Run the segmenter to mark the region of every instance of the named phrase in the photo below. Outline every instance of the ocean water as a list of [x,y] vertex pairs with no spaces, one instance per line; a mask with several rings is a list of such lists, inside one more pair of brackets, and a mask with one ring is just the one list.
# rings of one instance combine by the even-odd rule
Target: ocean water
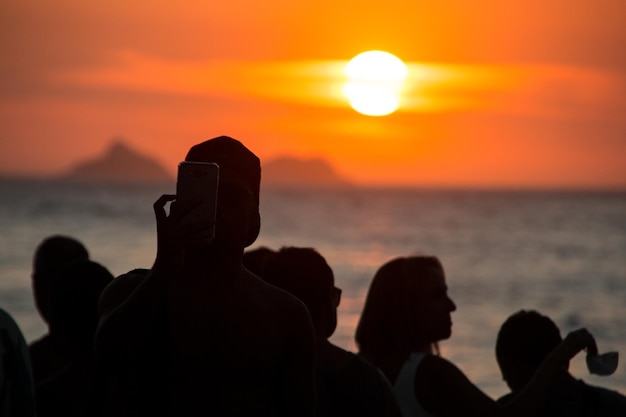
[[[251,247],[264,246],[275,248],[287,245],[315,247],[333,268],[337,285],[343,289],[338,328],[332,338],[337,345],[355,351],[353,335],[369,284],[377,268],[392,257],[421,253],[438,255],[445,267],[450,294],[457,305],[451,338],[441,343],[442,354],[460,367],[473,382],[494,398],[508,391],[495,362],[494,345],[499,325],[511,314],[520,309],[535,309],[552,317],[564,333],[585,325],[596,337],[600,351],[615,350],[626,356],[626,192],[348,189],[327,190],[263,189],[261,199],[262,227],[258,241]],[[151,267],[156,246],[152,204],[162,193],[173,193],[174,185],[152,186],[86,186],[19,180],[0,180],[0,305],[14,316],[29,342],[43,335],[45,328],[34,307],[30,285],[32,254],[40,241],[51,234],[64,234],[76,237],[87,245],[92,257],[118,275],[136,267]],[[585,381],[626,393],[626,363],[611,377],[592,376],[586,370],[583,354],[571,362],[571,373]]]

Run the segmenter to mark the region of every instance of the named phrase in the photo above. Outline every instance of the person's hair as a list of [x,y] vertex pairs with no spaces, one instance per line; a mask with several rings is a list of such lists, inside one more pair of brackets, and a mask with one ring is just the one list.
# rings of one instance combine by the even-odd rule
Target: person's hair
[[96,262],[89,260],[83,260],[72,263],[59,273],[51,289],[51,324],[58,333],[62,334],[65,340],[77,347],[86,349],[91,347],[98,323],[98,301],[103,290],[114,278],[107,268]]
[[419,288],[424,277],[434,268],[444,271],[442,265],[438,258],[431,256],[413,256],[409,257],[398,257],[386,263],[378,269],[371,283],[356,331],[355,338],[360,354],[376,365],[382,358],[392,353],[396,355],[407,356],[413,351],[415,347],[425,343],[430,343],[434,353],[438,353],[436,341],[432,340],[425,341],[414,320],[412,304],[420,301],[415,299],[415,291],[410,291],[411,288]]
[[261,246],[256,248],[245,251],[242,258],[242,262],[245,267],[251,272],[260,277],[263,277],[265,267],[268,262],[276,253],[274,250],[264,246]]
[[72,237],[61,235],[53,235],[44,239],[37,247],[34,254],[33,265],[32,283],[35,302],[36,306],[44,321],[49,322],[50,318],[50,295],[51,287],[56,276],[68,265],[73,262],[89,259],[89,254],[85,246],[79,241]]
[[261,167],[259,158],[238,140],[227,136],[220,136],[195,145],[190,148],[185,158],[185,161],[199,162],[214,162],[218,164],[220,168],[220,175],[227,170],[231,170],[239,173],[247,184],[248,189],[255,203],[255,213],[251,213],[251,222],[247,238],[245,243],[245,247],[249,246],[257,239],[260,229],[260,216],[259,212],[260,194]]
[[53,235],[44,239],[38,246],[35,251],[34,260],[34,272],[38,275],[49,276],[54,275],[61,271],[66,265],[74,261],[89,259],[89,253],[83,244],[75,238],[61,235]]
[[250,187],[250,189],[258,208],[259,200],[261,172],[261,167],[259,158],[239,141],[233,138],[226,136],[220,136],[192,146],[188,152],[185,159],[187,161],[202,162],[214,162],[218,164],[220,168],[227,167],[241,173]]
[[[336,324],[335,309],[332,299],[332,292],[334,285],[334,273],[322,255],[312,248],[292,247],[283,247],[269,258],[264,268],[263,279],[267,282],[277,287],[282,288],[302,301],[308,309],[316,328],[326,333],[323,337],[328,338],[335,329]],[[325,322],[330,318],[332,323]]]
[[563,341],[558,327],[549,317],[545,316],[534,310],[520,310],[509,317],[502,325],[498,333],[496,343],[496,356],[501,369],[508,363],[507,358],[534,368],[538,368],[548,354]]

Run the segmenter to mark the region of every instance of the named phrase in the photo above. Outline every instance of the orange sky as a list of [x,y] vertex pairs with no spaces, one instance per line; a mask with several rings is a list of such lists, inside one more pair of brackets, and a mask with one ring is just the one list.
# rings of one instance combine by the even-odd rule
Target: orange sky
[[[124,136],[129,144],[173,169],[193,143],[226,133],[243,141],[264,160],[286,154],[304,157],[325,157],[340,173],[362,184],[384,184],[462,186],[613,187],[626,188],[626,27],[626,3],[622,0],[423,0],[352,1],[310,0],[230,0],[226,2],[116,0],[85,2],[66,0],[43,2],[4,0],[0,18],[0,174],[47,175],[63,172],[76,162],[103,153],[114,136]],[[343,66],[355,55],[370,48],[391,51],[410,65],[403,108],[388,117],[368,117],[354,112],[340,93]]]

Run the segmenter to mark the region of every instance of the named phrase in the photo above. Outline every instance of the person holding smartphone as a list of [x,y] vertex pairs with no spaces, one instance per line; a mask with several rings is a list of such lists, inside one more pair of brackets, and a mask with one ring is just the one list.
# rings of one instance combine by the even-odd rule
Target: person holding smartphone
[[[146,415],[150,412],[162,415],[313,416],[315,403],[314,333],[310,317],[304,305],[293,296],[266,283],[242,266],[243,249],[255,242],[260,229],[259,201],[260,175],[260,160],[240,142],[229,137],[221,136],[193,146],[184,159],[188,162],[215,163],[219,168],[215,214],[197,217],[197,209],[204,206],[202,196],[163,195],[154,204],[158,239],[156,259],[152,268],[144,274],[129,274],[126,283],[117,278],[101,297],[101,317],[95,345],[101,368],[101,392],[94,396],[94,410],[101,415]],[[167,202],[172,202],[168,215],[165,209]]]

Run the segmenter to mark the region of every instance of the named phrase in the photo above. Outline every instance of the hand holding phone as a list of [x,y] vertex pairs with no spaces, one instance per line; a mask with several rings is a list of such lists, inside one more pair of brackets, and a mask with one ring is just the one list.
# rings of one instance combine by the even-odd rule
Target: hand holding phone
[[216,211],[219,176],[219,167],[216,163],[194,162],[185,161],[179,163],[176,193],[177,206],[186,207],[189,211],[182,216],[179,225],[183,229],[193,234],[197,231],[202,243],[209,243],[214,238],[215,232]]

